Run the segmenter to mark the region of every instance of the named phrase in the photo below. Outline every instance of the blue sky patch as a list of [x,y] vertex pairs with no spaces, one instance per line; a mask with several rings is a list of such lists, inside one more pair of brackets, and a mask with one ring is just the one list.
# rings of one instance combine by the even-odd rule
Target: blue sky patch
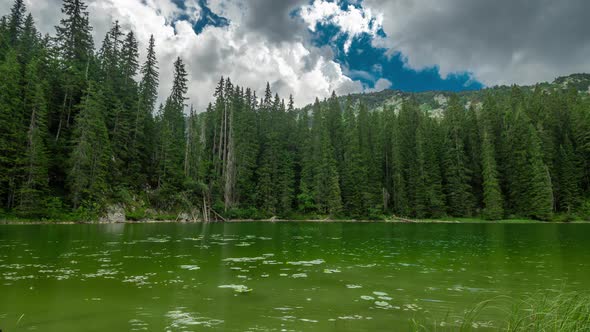
[[[318,24],[314,32],[310,32],[312,36],[312,44],[318,47],[331,47],[334,52],[334,61],[340,64],[345,75],[354,80],[358,80],[367,88],[373,88],[378,80],[383,78],[392,82],[391,89],[413,92],[436,90],[452,91],[475,90],[483,88],[483,84],[473,79],[472,75],[466,72],[449,74],[445,79],[441,78],[439,71],[436,66],[417,71],[409,68],[404,64],[403,55],[398,53],[388,54],[387,49],[372,47],[372,35],[364,34],[353,39],[349,52],[344,52],[344,46],[349,37],[340,31],[339,27],[332,24]],[[206,26],[224,27],[230,24],[229,20],[212,12],[208,5],[207,0],[199,0],[202,12],[198,21],[192,22],[195,33],[201,33]],[[341,9],[346,10],[351,5],[362,8],[362,0],[339,1]],[[184,0],[172,0],[182,9],[186,9]],[[299,11],[291,12],[291,19],[298,19]],[[188,15],[185,14],[178,19],[189,19]],[[383,30],[379,30],[378,35],[385,37]]]
[[[192,22],[194,31],[198,34],[202,32],[205,27],[209,26],[218,27],[222,27],[227,26],[231,23],[227,18],[220,16],[213,12],[209,8],[207,0],[199,0],[198,2],[201,9],[201,14],[199,18],[196,22]],[[183,0],[172,0],[181,10],[186,10],[186,6]],[[189,16],[186,14],[182,14],[176,19],[191,21]]]

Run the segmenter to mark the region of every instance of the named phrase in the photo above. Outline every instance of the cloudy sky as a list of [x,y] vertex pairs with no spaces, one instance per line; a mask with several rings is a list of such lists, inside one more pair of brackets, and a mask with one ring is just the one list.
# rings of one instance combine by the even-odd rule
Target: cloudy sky
[[[475,89],[502,84],[529,84],[541,81],[551,81],[558,76],[578,72],[590,72],[590,31],[587,16],[590,11],[590,0],[349,0],[343,1],[311,0],[87,0],[97,49],[113,21],[118,20],[125,29],[134,29],[144,50],[151,34],[155,35],[161,74],[161,96],[167,95],[171,86],[172,62],[178,55],[186,61],[190,75],[190,100],[201,111],[210,100],[215,85],[221,76],[229,76],[237,84],[261,91],[267,82],[284,97],[293,94],[298,105],[309,103],[316,97],[324,98],[334,90],[339,94],[380,90],[388,88],[410,91]],[[60,16],[61,0],[25,0],[42,33],[53,33]],[[0,14],[7,13],[14,0],[0,0]]]

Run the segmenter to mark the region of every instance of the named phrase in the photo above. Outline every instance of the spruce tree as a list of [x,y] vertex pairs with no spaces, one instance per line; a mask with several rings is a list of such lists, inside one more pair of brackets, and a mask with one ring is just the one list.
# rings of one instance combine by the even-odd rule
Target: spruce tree
[[25,17],[26,13],[26,7],[23,0],[15,0],[8,18],[7,26],[8,38],[8,42],[11,47],[15,47],[17,44],[24,28]]
[[100,203],[108,195],[108,176],[112,157],[111,146],[104,117],[106,111],[104,105],[104,96],[102,91],[98,90],[94,83],[91,83],[80,105],[80,112],[76,118],[74,130],[74,140],[75,144],[70,157],[70,171],[68,175],[68,184],[74,208],[86,203]]
[[397,213],[401,215],[406,215],[415,214],[417,190],[419,178],[416,155],[417,155],[416,146],[416,135],[421,119],[418,107],[413,99],[403,103],[398,118],[397,128],[395,137],[396,141],[394,164],[395,171],[399,175],[394,175],[396,182],[394,196]]
[[2,200],[2,206],[9,208],[13,208],[15,201],[15,195],[17,187],[18,167],[21,158],[23,138],[25,131],[24,123],[25,123],[22,105],[20,82],[21,74],[16,52],[9,51],[4,62],[0,64],[0,103],[0,193]]
[[502,218],[504,213],[502,195],[498,178],[497,166],[495,158],[495,149],[488,129],[484,127],[482,138],[482,154],[481,158],[483,182],[483,209],[482,214],[485,219],[492,220],[498,220]]
[[428,217],[437,218],[442,217],[445,213],[445,199],[442,186],[442,178],[437,144],[440,140],[433,120],[429,118],[423,118],[420,122],[416,135],[416,151],[417,185],[415,199],[415,215],[420,218]]
[[155,153],[156,136],[154,115],[158,94],[159,79],[158,66],[155,50],[155,40],[153,34],[150,38],[146,60],[140,70],[142,78],[138,88],[138,97],[137,104],[134,108],[135,112],[131,134],[132,138],[131,143],[132,150],[137,152],[137,156],[133,159],[129,168],[132,174],[136,174],[134,182],[136,186],[140,186],[146,183],[153,184],[154,172],[155,167],[153,157]]
[[183,61],[178,57],[174,64],[174,80],[171,94],[168,98],[164,107],[162,116],[159,142],[160,146],[160,154],[158,157],[159,179],[158,183],[159,187],[166,186],[165,190],[173,190],[182,186],[184,174],[183,169],[183,163],[185,151],[185,123],[184,110],[186,98],[185,96],[188,90],[188,83],[186,70]]
[[445,151],[443,163],[445,170],[445,190],[448,202],[448,211],[450,215],[462,217],[471,215],[473,211],[473,189],[470,184],[471,180],[465,148],[464,141],[464,124],[465,112],[457,96],[453,95],[450,100],[448,108],[445,115],[445,128],[446,132],[445,141]]
[[334,157],[334,151],[330,141],[330,137],[325,115],[317,98],[313,113],[312,141],[313,147],[314,187],[313,192],[316,206],[319,212],[334,215],[340,213],[342,208],[341,193],[339,183],[340,183],[336,159]]
[[372,209],[380,208],[380,197],[382,192],[381,179],[381,164],[378,156],[381,152],[377,145],[378,127],[372,123],[371,116],[366,106],[360,102],[358,118],[358,124],[359,146],[361,161],[365,169],[365,173],[362,179],[362,187],[364,207],[365,210]]
[[354,216],[362,216],[365,212],[365,205],[363,194],[363,189],[366,185],[367,177],[367,168],[362,159],[360,143],[360,137],[356,115],[352,99],[348,98],[344,114],[343,166],[341,176],[343,204],[346,211]]
[[574,212],[578,205],[581,199],[580,189],[582,170],[579,166],[580,165],[579,160],[574,151],[572,143],[567,135],[559,148],[558,171],[558,182],[556,195],[558,201],[559,209],[569,214]]
[[38,213],[43,212],[48,198],[49,190],[49,177],[48,170],[49,159],[47,147],[48,134],[47,123],[47,106],[44,94],[44,87],[37,74],[38,68],[37,62],[35,61],[27,66],[26,78],[27,84],[25,92],[25,101],[24,108],[29,114],[29,123],[26,138],[26,145],[22,162],[22,168],[23,180],[18,193],[18,207],[20,211],[27,213]]
[[236,202],[241,206],[246,208],[255,206],[256,200],[253,194],[256,192],[256,181],[255,177],[257,162],[259,145],[258,138],[257,117],[255,106],[253,103],[254,96],[252,91],[248,87],[236,107],[236,111],[234,115],[236,163],[236,174],[237,178],[236,189]]
[[83,0],[63,0],[62,13],[66,16],[60,20],[60,25],[56,27],[57,34],[56,39],[65,67],[71,69],[73,75],[79,75],[85,72],[93,51],[93,40],[91,34],[92,28],[89,23],[89,19],[87,7]]
[[38,56],[41,51],[42,45],[40,36],[35,26],[35,23],[32,15],[30,13],[25,20],[23,27],[22,33],[19,39],[17,47],[19,58],[20,63],[25,66],[30,63],[35,56]]
[[59,63],[57,70],[60,76],[57,82],[61,87],[56,91],[60,94],[54,98],[58,99],[59,106],[51,110],[53,114],[49,115],[54,119],[50,129],[55,138],[57,148],[53,152],[60,163],[64,163],[70,151],[70,141],[72,134],[71,126],[77,111],[84,107],[79,105],[83,95],[87,89],[93,57],[94,48],[87,6],[82,0],[63,0],[62,11],[63,17],[56,29],[56,34],[54,42]]

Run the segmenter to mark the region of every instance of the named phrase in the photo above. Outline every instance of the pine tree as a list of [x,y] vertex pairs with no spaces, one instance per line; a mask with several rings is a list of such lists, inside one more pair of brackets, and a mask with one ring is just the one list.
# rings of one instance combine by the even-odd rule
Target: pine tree
[[108,177],[112,155],[108,133],[104,117],[106,111],[104,105],[104,94],[91,83],[80,105],[80,112],[76,118],[74,133],[75,144],[70,157],[70,171],[68,175],[68,182],[72,201],[75,208],[86,202],[97,203],[106,197],[108,190]]
[[184,175],[183,168],[183,163],[185,152],[185,124],[184,111],[187,89],[187,75],[184,62],[178,57],[174,64],[174,80],[171,94],[168,98],[164,107],[160,127],[160,153],[158,162],[159,166],[159,179],[158,183],[159,187],[166,186],[168,190],[173,190],[173,188],[180,188],[183,182]]
[[481,158],[482,153],[480,127],[476,106],[475,107],[472,103],[467,110],[465,116],[464,130],[465,134],[464,141],[464,145],[466,156],[466,164],[469,176],[469,183],[473,199],[473,205],[478,208],[482,206],[483,198],[483,184]]
[[437,153],[437,148],[438,137],[433,120],[428,118],[423,118],[420,122],[416,135],[416,151],[417,183],[415,199],[415,215],[420,218],[428,217],[437,218],[442,217],[445,213],[445,198],[443,192],[441,171],[439,166],[440,164]]
[[153,34],[150,39],[147,51],[147,58],[140,70],[142,77],[138,89],[138,97],[137,104],[134,109],[135,113],[132,127],[131,138],[131,147],[133,151],[136,151],[137,155],[132,161],[129,167],[131,173],[136,175],[133,181],[137,187],[147,182],[153,184],[154,171],[155,167],[153,158],[155,151],[156,137],[154,116],[158,93],[159,80],[158,65],[155,50],[155,40]]
[[65,64],[65,67],[72,71],[73,74],[80,74],[85,72],[93,51],[93,40],[91,34],[92,28],[89,23],[89,19],[87,9],[87,5],[81,0],[63,0],[62,12],[66,17],[60,20],[60,25],[56,27],[57,34],[56,37],[61,56]]
[[359,146],[361,161],[365,170],[361,188],[363,197],[364,206],[364,210],[373,209],[380,207],[380,196],[382,192],[381,179],[381,164],[378,155],[381,151],[377,146],[377,138],[378,126],[373,125],[371,117],[367,108],[362,102],[359,108],[358,123]]
[[25,17],[26,11],[26,7],[23,0],[15,0],[10,13],[7,24],[8,36],[8,42],[11,47],[15,47],[18,42],[24,27]]
[[417,106],[414,100],[410,100],[403,103],[399,114],[395,137],[396,139],[396,145],[394,149],[394,175],[395,183],[394,200],[396,208],[396,212],[401,215],[406,215],[415,214],[417,189],[419,178],[416,156],[417,155],[416,146],[416,134],[420,123],[421,117]]
[[529,183],[528,198],[528,216],[534,218],[541,220],[549,220],[552,216],[554,204],[554,199],[553,195],[551,177],[548,168],[543,161],[543,156],[539,139],[534,137],[536,134],[533,127],[529,125],[529,129],[531,140],[528,155],[530,166],[530,173],[531,178]]
[[185,151],[184,164],[184,173],[185,177],[194,183],[196,183],[202,180],[202,171],[204,151],[202,147],[202,136],[201,132],[202,128],[199,117],[195,112],[193,107],[191,106],[190,112],[187,121],[187,130]]
[[529,118],[521,106],[516,105],[516,110],[508,114],[504,121],[507,129],[503,132],[504,158],[504,169],[505,185],[507,189],[509,208],[513,214],[545,220],[551,217],[554,204],[551,179],[548,168],[545,163],[541,147],[541,142],[536,131]]
[[2,16],[1,18],[0,16],[0,61],[4,61],[4,55],[6,51],[9,47],[8,26],[8,21],[6,16]]
[[[387,128],[391,133],[389,144],[386,156],[390,158],[388,170],[386,170],[390,175],[389,183],[390,187],[389,190],[390,200],[392,205],[390,210],[395,214],[405,216],[409,214],[409,209],[407,199],[407,193],[404,175],[403,161],[401,156],[402,144],[404,140],[404,136],[401,130],[399,118],[395,113],[393,109],[389,109],[388,112]],[[404,105],[404,108],[408,107]]]
[[467,163],[468,163],[464,144],[464,137],[463,130],[465,113],[461,105],[457,96],[453,95],[450,100],[448,108],[445,115],[445,128],[446,132],[445,143],[445,153],[443,161],[445,170],[445,190],[448,202],[448,211],[450,215],[457,216],[468,216],[472,213],[473,207],[473,192],[470,183],[470,173]]
[[23,137],[25,130],[23,125],[25,122],[22,107],[20,84],[20,66],[17,60],[17,54],[13,51],[9,51],[4,62],[0,66],[0,105],[0,193],[2,200],[2,205],[11,208],[14,206],[15,196],[17,185],[18,165],[21,157]]
[[331,96],[327,101],[326,122],[332,147],[334,151],[334,157],[338,165],[338,170],[340,173],[343,169],[342,163],[343,161],[343,136],[344,138],[342,112],[339,100],[334,90]]
[[495,158],[495,151],[489,130],[484,128],[482,140],[482,154],[481,158],[483,181],[483,210],[482,214],[485,219],[492,220],[497,220],[502,218],[504,213],[502,195],[498,178],[497,166]]
[[328,213],[332,215],[338,214],[342,208],[339,174],[338,175],[337,162],[334,157],[334,151],[330,141],[329,131],[326,122],[326,118],[318,100],[316,99],[313,114],[312,140],[313,148],[313,166],[314,170],[313,175],[314,186],[313,191],[315,203],[318,210],[322,213]]
[[366,166],[363,162],[361,154],[359,129],[352,100],[349,96],[344,114],[344,137],[343,144],[344,148],[343,155],[342,180],[342,190],[343,204],[346,211],[354,216],[361,216],[366,212],[363,194],[363,189],[366,184],[367,178],[367,170]]
[[138,57],[139,59],[138,43],[132,30],[126,36],[122,44],[121,57],[122,62],[121,64],[121,68],[123,79],[123,84],[122,88],[125,88],[131,86],[132,88],[135,84],[134,77],[138,74],[139,66]]
[[35,23],[32,15],[30,13],[24,21],[22,32],[17,46],[19,57],[19,62],[25,66],[31,62],[34,57],[39,55],[42,47],[41,42],[41,38],[35,26]]
[[578,205],[581,199],[580,189],[582,170],[579,166],[579,161],[574,151],[571,140],[566,136],[559,148],[558,171],[558,182],[556,194],[560,210],[569,213],[567,214],[574,212]]
[[255,177],[259,145],[258,139],[257,120],[257,116],[255,106],[252,101],[255,97],[250,89],[247,89],[236,107],[236,112],[234,113],[235,127],[236,175],[236,202],[243,207],[255,207],[256,199],[253,194],[256,192],[256,182]]
[[[61,82],[62,86],[60,90],[62,95],[60,99],[61,104],[55,116],[58,120],[54,130],[56,142],[65,137],[67,142],[70,133],[67,129],[69,128],[72,121],[75,118],[74,109],[80,102],[83,92],[86,91],[89,72],[94,50],[91,32],[92,28],[89,23],[89,16],[87,10],[87,5],[81,0],[63,0],[62,13],[66,16],[60,20],[60,25],[56,27],[55,43],[58,51],[58,55],[60,62],[60,69],[62,73]],[[60,146],[65,146],[67,143],[60,140]],[[59,155],[65,151],[58,151]]]
[[299,175],[299,183],[297,195],[297,201],[298,209],[304,213],[308,213],[316,209],[314,198],[314,185],[315,171],[314,158],[314,149],[312,133],[310,129],[310,125],[311,121],[307,110],[302,110],[298,120],[297,137],[299,144],[297,149],[299,156],[299,166],[300,170]]
[[25,103],[24,108],[30,114],[29,119],[29,124],[26,139],[26,146],[22,163],[23,173],[23,181],[20,187],[18,197],[18,206],[19,210],[27,213],[34,212],[40,213],[45,207],[49,190],[49,179],[48,168],[49,158],[47,148],[48,131],[47,130],[47,114],[43,83],[39,81],[37,61],[33,61],[27,67],[26,79],[27,83],[25,94]]

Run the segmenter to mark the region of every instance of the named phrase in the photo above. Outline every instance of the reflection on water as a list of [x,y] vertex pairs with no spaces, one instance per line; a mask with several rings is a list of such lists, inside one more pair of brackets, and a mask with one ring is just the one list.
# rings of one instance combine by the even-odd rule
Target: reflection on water
[[[145,330],[184,331],[218,330],[231,331],[369,331],[390,330],[395,326],[405,329],[410,318],[442,319],[450,312],[460,313],[482,300],[504,295],[516,297],[540,291],[581,290],[590,278],[590,247],[584,244],[590,233],[590,225],[523,224],[433,225],[368,224],[253,223],[237,224],[184,225],[180,224],[55,225],[0,226],[0,330],[82,331],[141,331]],[[490,313],[474,324],[481,330],[492,329],[499,316]]]

